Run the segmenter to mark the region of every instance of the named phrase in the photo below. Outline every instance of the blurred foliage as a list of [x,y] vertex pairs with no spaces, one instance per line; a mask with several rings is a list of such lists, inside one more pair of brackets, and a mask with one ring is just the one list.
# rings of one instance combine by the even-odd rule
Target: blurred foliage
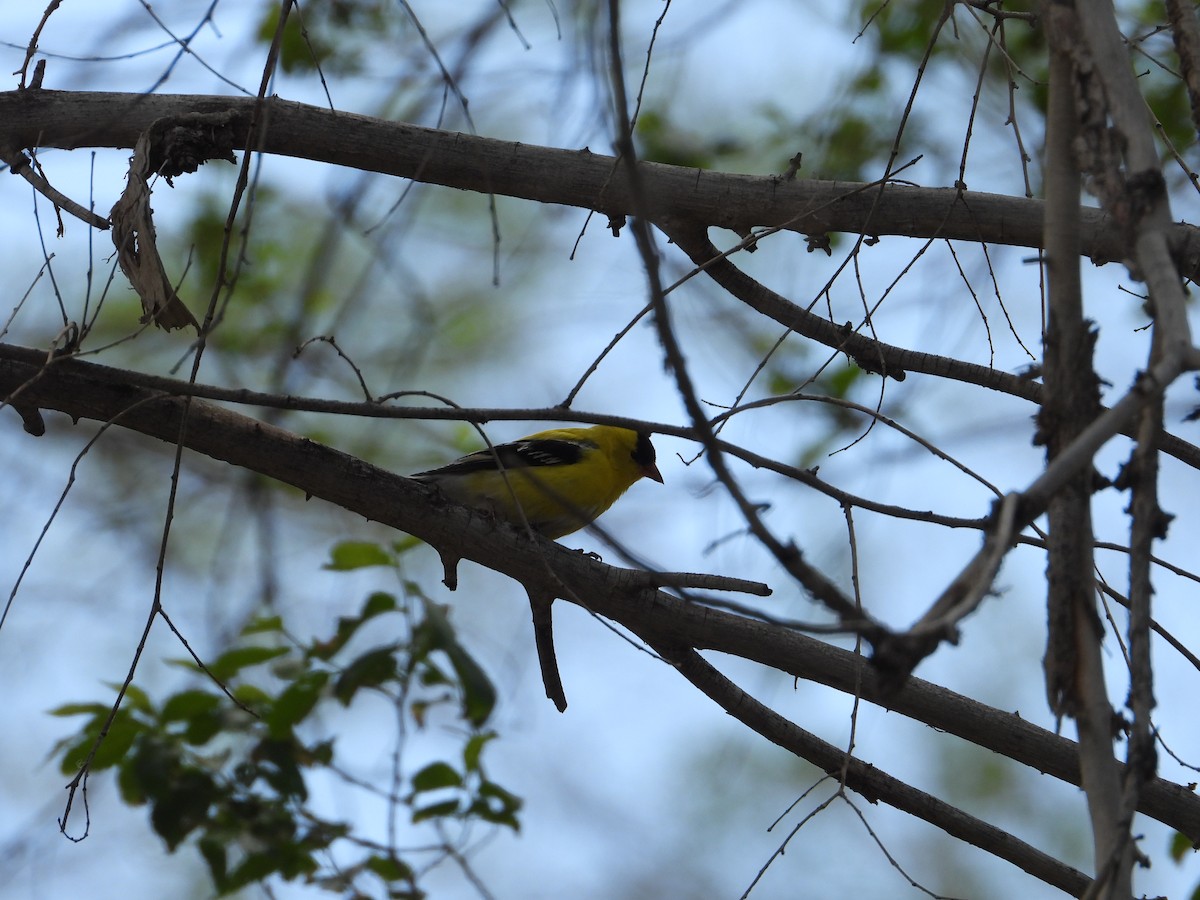
[[[871,403],[856,396],[860,391],[877,389],[877,381],[869,377],[865,371],[839,355],[813,373],[813,355],[809,344],[791,340],[782,343],[772,351],[764,346],[763,355],[765,362],[762,378],[769,395],[807,394],[844,400]],[[799,468],[805,469],[815,467],[832,452],[858,437],[870,424],[870,417],[837,403],[809,402],[805,404],[805,417],[812,421],[820,421],[819,437],[800,448],[800,456],[792,463]],[[888,410],[889,415],[895,414],[896,410]]]
[[[911,72],[924,56],[946,4],[936,0],[899,4],[869,0],[848,8],[846,20],[861,31],[855,42],[872,46],[874,51],[856,57],[870,61],[835,86],[831,97],[816,108],[798,117],[780,103],[745,108],[735,122],[721,122],[716,137],[707,138],[692,125],[673,121],[669,106],[643,111],[637,127],[643,156],[657,162],[730,170],[784,172],[790,160],[801,154],[800,176],[830,180],[867,181],[877,179],[896,141],[896,131],[912,85]],[[948,131],[917,103],[905,125],[904,145],[927,156],[951,160],[959,152]],[[932,61],[948,63],[973,80],[983,37],[973,23],[963,23],[963,34],[974,39],[950,40],[948,25],[930,50]],[[998,54],[993,54],[990,89],[994,94],[1007,90]],[[1019,21],[1009,23],[1007,33],[1026,43],[1038,32]]]
[[[381,41],[394,40],[401,30],[393,4],[376,0],[326,0],[320,3],[293,7],[284,29],[281,45],[280,64],[285,73],[312,71],[319,68],[329,75],[349,75],[361,72],[364,67],[364,56]],[[267,0],[262,6],[258,37],[266,45],[272,41],[278,28],[280,4]]]
[[[300,879],[332,893],[366,896],[365,883],[382,881],[390,898],[420,898],[419,874],[447,859],[457,859],[469,828],[483,826],[518,829],[521,800],[488,777],[482,757],[497,733],[487,728],[497,700],[491,681],[458,639],[444,609],[429,600],[416,585],[405,581],[403,597],[377,592],[366,598],[357,616],[340,618],[332,635],[303,642],[290,636],[281,617],[258,618],[243,629],[240,640],[200,669],[191,659],[176,662],[196,672],[199,680],[157,702],[139,685],[130,684],[118,709],[108,702],[69,703],[51,711],[56,716],[86,716],[79,733],[60,742],[55,751],[65,776],[114,769],[123,801],[149,807],[151,826],[172,852],[189,843],[204,857],[217,894],[226,895],[253,883]],[[379,695],[421,733],[436,716],[451,722],[438,733],[453,736],[459,752],[417,766],[408,763],[391,788],[349,774],[336,738],[327,736],[339,708],[353,708],[367,694]],[[310,802],[310,781],[318,777],[336,779],[344,789],[365,790],[386,804],[388,818],[403,810],[413,827],[411,848],[371,842],[346,823],[325,817]],[[395,568],[400,555],[416,543],[409,539],[388,546],[350,542],[334,547],[327,570],[347,572],[369,567]],[[397,726],[398,761],[418,756],[408,744],[408,728]],[[382,631],[393,638],[385,644],[370,644],[371,633]]]
[[[1045,35],[1034,21],[1009,17],[997,28],[992,17],[957,6],[931,47],[930,43],[946,5],[939,0],[895,3],[861,0],[847,11],[847,20],[862,29],[857,41],[873,44],[875,52],[859,57],[870,61],[837,87],[831,101],[798,118],[777,104],[745,108],[737,122],[722,121],[714,133],[674,119],[669,105],[645,110],[639,119],[637,134],[643,156],[651,161],[709,169],[784,172],[790,159],[801,153],[803,177],[866,182],[877,178],[895,143],[900,113],[908,102],[914,68],[929,54],[929,65],[949,65],[963,85],[975,82],[987,42],[992,41],[980,102],[1006,128],[1012,116],[1033,132],[1022,135],[1027,154],[1040,145],[1040,123],[1046,103]],[[1135,58],[1145,63],[1138,72],[1149,107],[1158,120],[1166,156],[1195,144],[1195,132],[1177,59],[1158,3],[1125,4]],[[948,163],[958,160],[962,140],[937,119],[944,111],[924,109],[919,96],[905,125],[903,148]],[[1032,2],[1005,2],[1004,12],[1037,17],[1038,5]]]
[[642,113],[637,122],[636,133],[640,157],[648,161],[678,166],[699,168],[708,170],[725,168],[728,163],[746,150],[745,145],[736,138],[729,136],[719,136],[710,139],[681,127],[670,119],[668,108],[660,109],[649,109]]
[[[1181,865],[1191,860],[1195,856],[1196,848],[1188,837],[1176,831],[1171,839],[1168,851],[1170,857],[1176,864]],[[1200,900],[1200,883],[1189,894],[1190,900]]]

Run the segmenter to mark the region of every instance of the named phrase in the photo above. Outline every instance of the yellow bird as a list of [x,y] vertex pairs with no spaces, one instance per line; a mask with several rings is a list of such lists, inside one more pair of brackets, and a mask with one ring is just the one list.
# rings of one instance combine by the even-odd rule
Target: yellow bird
[[487,510],[500,519],[521,524],[518,505],[532,529],[554,540],[581,529],[601,515],[638,480],[644,477],[663,483],[649,435],[620,427],[596,426],[550,430],[472,453],[442,467],[414,474],[413,478],[437,486],[448,499],[465,506]]

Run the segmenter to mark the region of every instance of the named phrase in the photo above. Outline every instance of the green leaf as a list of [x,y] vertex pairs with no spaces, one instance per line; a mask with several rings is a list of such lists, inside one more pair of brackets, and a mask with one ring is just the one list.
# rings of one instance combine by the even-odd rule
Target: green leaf
[[463,755],[466,772],[476,772],[480,770],[480,761],[483,750],[487,743],[498,737],[496,733],[491,731],[472,735],[464,747]]
[[457,800],[449,800],[433,804],[429,806],[414,810],[411,821],[415,824],[425,820],[453,815],[457,813],[459,805]]
[[283,647],[248,646],[235,648],[225,652],[214,661],[206,664],[209,673],[218,680],[223,682],[228,680],[245,668],[260,665],[287,654],[289,650]]
[[68,703],[55,708],[48,711],[50,715],[61,717],[80,715],[106,716],[111,708],[111,704],[91,703]]
[[1172,860],[1177,863],[1181,862],[1184,858],[1192,855],[1194,848],[1191,840],[1185,835],[1179,832],[1175,832],[1170,841],[1169,853]]
[[[91,760],[91,771],[96,772],[112,766],[122,761],[136,738],[145,730],[145,726],[121,709],[117,714]],[[66,775],[74,775],[86,761],[97,741],[103,721],[99,719],[90,724],[78,741],[65,753],[59,769]]]
[[318,871],[320,867],[311,853],[298,843],[289,843],[276,848],[274,852],[276,867],[282,877],[288,880],[293,880],[300,876],[306,876]]
[[324,565],[323,569],[335,571],[347,571],[374,566],[394,566],[394,558],[382,547],[376,543],[348,541],[336,545],[332,548],[330,561]]
[[345,646],[364,623],[375,616],[395,610],[397,604],[394,596],[381,592],[374,592],[365,601],[361,614],[356,617],[339,617],[336,634],[328,640],[314,642],[307,652],[312,656],[322,660],[329,660]]
[[830,394],[838,398],[846,398],[854,385],[865,379],[866,375],[864,370],[855,365],[847,365],[834,369],[824,380]]
[[382,856],[376,855],[368,858],[365,863],[365,868],[377,875],[384,880],[389,882],[403,880],[411,881],[414,876],[413,869],[401,860],[393,856]]
[[198,842],[198,849],[205,860],[214,884],[220,895],[227,893],[226,887],[227,877],[227,856],[224,843],[211,837],[202,837]]
[[456,644],[454,653],[448,647],[447,652],[459,678],[463,697],[462,708],[463,716],[477,729],[487,722],[495,708],[497,700],[497,693],[493,684],[482,668],[476,662],[461,646]]
[[393,611],[397,609],[397,601],[393,595],[383,592],[374,592],[368,596],[364,604],[361,617],[364,621],[384,613]]
[[414,793],[426,792],[439,789],[460,787],[463,783],[462,776],[451,766],[444,762],[436,762],[428,765],[412,776],[412,787]]
[[416,597],[423,601],[428,599],[423,587],[418,583],[410,579],[405,579],[401,581],[405,597]]
[[234,698],[244,705],[252,709],[269,702],[273,699],[271,695],[256,685],[240,684],[231,691]]
[[[135,710],[149,713],[153,711],[153,705],[145,691],[133,684],[128,684],[125,689],[122,705]],[[109,683],[111,687],[120,694],[121,685],[114,683]]]
[[470,807],[467,815],[476,815],[484,821],[507,826],[518,832],[520,828],[516,814],[524,803],[521,799],[493,782],[485,781],[479,786],[479,800]]
[[147,802],[148,797],[138,777],[135,767],[127,763],[119,768],[117,781],[122,800],[130,806],[139,806]]
[[425,727],[428,711],[436,705],[436,701],[416,700],[410,705],[410,711],[418,727],[422,729]]
[[200,746],[205,744],[222,731],[224,721],[219,712],[213,712],[200,714],[190,719],[184,732],[184,740],[191,745]]
[[330,676],[328,672],[315,670],[306,673],[286,688],[278,697],[264,716],[264,722],[272,738],[281,739],[287,737],[293,727],[310,713],[320,698]]
[[412,550],[417,547],[423,546],[425,542],[411,535],[407,535],[402,538],[391,543],[390,548],[394,556],[399,556]]
[[334,742],[332,739],[320,742],[311,747],[309,753],[310,757],[316,764],[328,766],[332,762],[334,753]]
[[206,691],[196,689],[182,691],[167,698],[159,714],[160,721],[165,723],[188,720],[209,712],[220,706],[221,698]]
[[358,690],[364,687],[375,687],[397,678],[398,673],[394,654],[397,649],[394,645],[371,651],[359,657],[350,663],[340,675],[334,689],[335,696],[344,705],[348,706]]
[[462,715],[477,728],[481,727],[491,715],[497,701],[497,692],[490,679],[468,651],[459,643],[443,606],[432,602],[425,602],[424,607],[426,615],[423,625],[428,627],[414,630],[414,644],[418,630],[424,631],[424,637],[431,645],[441,649],[448,657],[458,679],[462,697]]
[[295,741],[273,740],[264,740],[257,745],[252,755],[263,763],[259,768],[258,773],[281,797],[303,800],[307,798],[307,789],[300,768],[299,756],[303,750]]
[[303,833],[301,841],[304,847],[310,849],[326,849],[336,841],[349,836],[353,831],[352,826],[346,823],[315,819]]
[[281,633],[283,630],[283,624],[281,615],[258,617],[254,619],[243,628],[241,632],[241,636],[247,636],[264,633]]
[[209,806],[220,798],[220,793],[209,775],[197,769],[184,769],[171,785],[169,792],[155,802],[151,814],[151,823],[155,830],[166,842],[169,850],[173,852],[186,837],[206,820]]
[[147,735],[143,740],[139,741],[133,754],[122,765],[119,780],[123,794],[137,798],[137,802],[144,802],[158,797],[167,793],[181,766],[176,748],[163,743],[153,735]]
[[419,683],[423,686],[429,687],[434,686],[451,685],[454,683],[446,672],[439,666],[431,660],[426,659],[421,663],[419,674]]
[[276,871],[277,867],[273,853],[265,852],[251,853],[229,873],[223,895],[229,894],[253,883],[264,880]]

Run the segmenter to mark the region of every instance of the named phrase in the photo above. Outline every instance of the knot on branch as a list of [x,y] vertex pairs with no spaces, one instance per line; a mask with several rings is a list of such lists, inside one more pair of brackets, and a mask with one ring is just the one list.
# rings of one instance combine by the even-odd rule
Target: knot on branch
[[1032,440],[1033,446],[1046,446],[1049,458],[1053,459],[1067,447],[1081,431],[1104,411],[1100,399],[1101,380],[1094,370],[1093,361],[1098,332],[1093,322],[1085,319],[1073,323],[1061,321],[1061,316],[1051,313],[1045,339],[1046,348],[1043,381],[1046,387],[1045,399],[1036,416],[1036,429]]
[[218,159],[236,164],[233,149],[238,143],[239,126],[244,126],[241,116],[231,110],[214,113],[191,113],[160,119],[151,125],[147,134],[150,148],[148,161],[150,171],[163,176],[170,182],[172,177],[195,172],[206,161]]
[[[880,348],[872,341],[857,334],[849,321],[840,327],[842,337],[840,349],[847,354],[854,363],[864,371],[899,381],[905,380],[906,372],[901,368],[888,365]],[[847,345],[853,341],[861,345],[864,341],[870,344],[857,351],[851,350]]]
[[1157,169],[1147,169],[1129,175],[1126,180],[1125,192],[1130,208],[1131,218],[1134,223],[1139,220],[1166,196],[1166,183],[1162,172]]
[[920,632],[891,633],[876,636],[872,642],[873,650],[870,659],[871,666],[878,672],[880,689],[884,696],[893,697],[906,685],[916,666],[935,651],[943,641],[956,645],[959,635],[957,628],[951,624],[939,629]]
[[818,251],[823,251],[827,257],[831,257],[832,253],[831,239],[828,233],[823,233],[819,234],[809,234],[805,235],[806,252],[811,253]]

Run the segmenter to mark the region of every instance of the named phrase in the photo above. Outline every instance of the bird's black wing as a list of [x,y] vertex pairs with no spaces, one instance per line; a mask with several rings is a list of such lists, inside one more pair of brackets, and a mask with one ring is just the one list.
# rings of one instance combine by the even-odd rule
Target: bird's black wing
[[484,471],[493,471],[497,469],[497,458],[502,468],[512,470],[524,468],[571,465],[580,461],[584,452],[584,447],[573,441],[557,439],[538,439],[534,440],[523,440],[497,445],[492,449],[484,449],[468,455],[437,469],[418,473],[414,477],[429,476],[464,475]]

